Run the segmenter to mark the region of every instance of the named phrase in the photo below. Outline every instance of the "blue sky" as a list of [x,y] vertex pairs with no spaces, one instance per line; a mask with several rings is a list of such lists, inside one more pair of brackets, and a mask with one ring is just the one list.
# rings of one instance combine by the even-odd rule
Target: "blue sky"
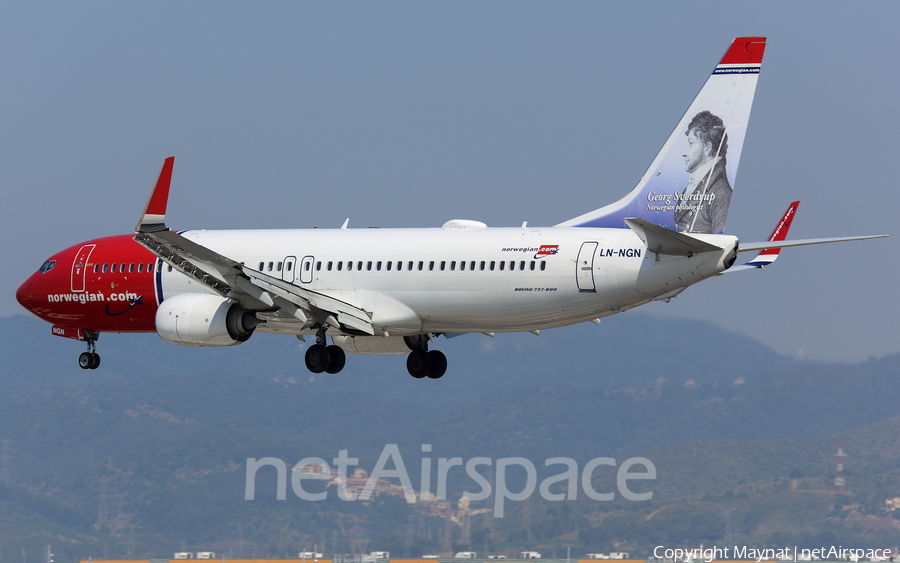
[[[632,189],[734,36],[765,35],[769,40],[726,230],[746,241],[764,240],[790,201],[802,200],[791,238],[893,233],[900,198],[893,170],[899,148],[900,45],[895,38],[900,5],[886,2],[630,3],[436,2],[198,2],[74,3],[4,2],[0,8],[0,172],[4,197],[4,266],[0,280],[0,316],[24,312],[13,299],[16,287],[51,253],[89,238],[132,231],[165,156],[176,155],[168,224],[176,228],[337,227],[349,216],[351,227],[437,226],[452,218],[477,219],[492,226],[551,225],[614,201]],[[783,353],[830,360],[858,360],[900,351],[895,325],[900,309],[895,295],[900,237],[883,240],[786,250],[774,267],[703,282],[669,303],[643,307],[648,313],[705,319],[753,337]],[[615,318],[604,321],[602,330],[615,330]]]

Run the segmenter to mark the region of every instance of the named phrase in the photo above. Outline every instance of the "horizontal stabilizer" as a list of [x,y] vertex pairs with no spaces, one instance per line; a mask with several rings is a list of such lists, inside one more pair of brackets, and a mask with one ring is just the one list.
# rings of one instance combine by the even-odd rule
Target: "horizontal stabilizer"
[[785,240],[799,205],[799,200],[790,204],[787,210],[775,228],[767,241],[748,243],[739,243],[738,252],[760,251],[753,259],[745,263],[731,268],[723,273],[729,273],[751,269],[758,269],[772,264],[778,257],[781,248],[848,241],[862,240],[887,237],[891,235],[877,235],[790,240]]
[[822,238],[788,240],[777,242],[768,241],[749,243],[745,244],[741,242],[738,252],[754,251],[761,250],[820,244],[849,241],[862,240],[890,237],[892,235],[884,234],[879,235],[874,235]]
[[692,256],[704,252],[721,251],[721,248],[695,238],[649,222],[642,219],[632,218],[627,218],[623,220],[647,246],[648,250],[657,254],[681,256]]

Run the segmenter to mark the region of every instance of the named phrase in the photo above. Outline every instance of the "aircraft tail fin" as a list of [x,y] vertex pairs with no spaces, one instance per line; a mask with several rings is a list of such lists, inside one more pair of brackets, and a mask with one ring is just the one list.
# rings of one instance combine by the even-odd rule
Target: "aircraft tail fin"
[[734,183],[766,43],[766,37],[741,37],[735,39],[636,187],[619,201],[562,223],[556,226],[625,228],[625,218],[636,218],[671,230],[699,233],[723,234]]

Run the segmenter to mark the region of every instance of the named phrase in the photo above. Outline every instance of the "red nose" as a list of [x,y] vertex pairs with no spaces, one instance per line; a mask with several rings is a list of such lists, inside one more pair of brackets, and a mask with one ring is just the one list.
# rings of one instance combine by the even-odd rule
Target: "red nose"
[[34,291],[36,284],[35,284],[32,276],[27,279],[16,291],[16,300],[26,309],[33,312],[33,307],[35,295]]

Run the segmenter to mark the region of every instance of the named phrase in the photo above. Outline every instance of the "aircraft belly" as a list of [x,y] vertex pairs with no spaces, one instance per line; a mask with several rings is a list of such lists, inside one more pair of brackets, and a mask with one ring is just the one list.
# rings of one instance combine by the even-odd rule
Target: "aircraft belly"
[[386,293],[364,290],[328,290],[327,295],[351,303],[367,312],[371,315],[371,321],[373,326],[382,330],[402,334],[416,334],[422,332],[422,322],[418,313],[401,300],[391,296]]
[[709,268],[709,262],[715,263],[719,260],[719,255],[711,256],[698,255],[693,257],[663,256],[657,261],[654,254],[650,253],[648,257],[644,260],[635,281],[635,287],[638,292],[644,295],[657,295],[671,291],[675,289],[687,287],[705,279],[709,275],[704,275]]
[[396,295],[398,299],[406,303],[419,314],[422,320],[422,329],[435,332],[451,331],[462,332],[495,332],[532,330],[565,325],[584,315],[589,306],[573,306],[568,292],[559,286],[572,280],[554,280],[545,287],[553,291],[536,291],[536,287],[509,285],[501,289],[496,288],[479,290],[454,289],[422,291],[411,291]]

